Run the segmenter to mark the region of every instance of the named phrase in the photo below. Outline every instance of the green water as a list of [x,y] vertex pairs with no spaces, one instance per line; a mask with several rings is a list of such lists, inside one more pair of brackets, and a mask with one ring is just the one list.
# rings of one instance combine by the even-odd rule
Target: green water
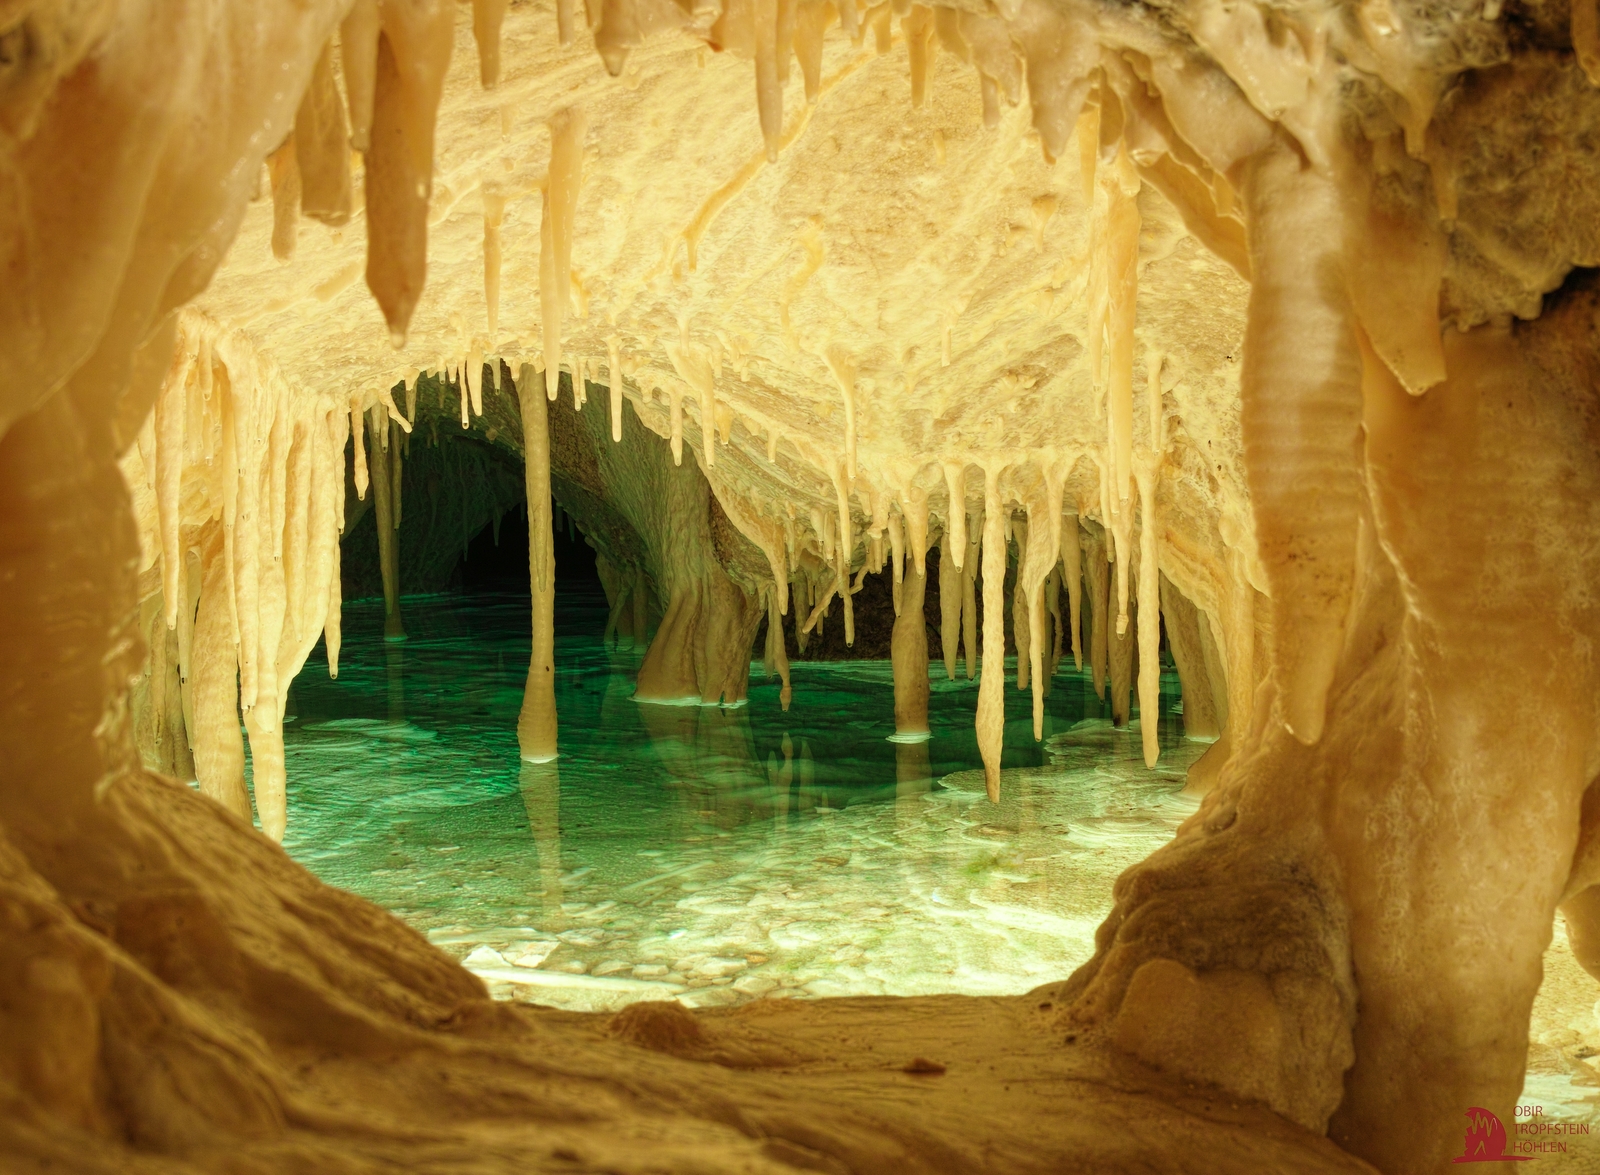
[[289,778],[287,850],[322,878],[392,909],[485,978],[499,995],[582,1009],[613,1008],[640,998],[677,998],[692,1005],[849,994],[1015,993],[1066,974],[1088,957],[1116,875],[1166,841],[1194,805],[1178,796],[1185,769],[1205,746],[1179,737],[1176,675],[1163,677],[1162,758],[1154,772],[1142,766],[1138,720],[1120,732],[1069,658],[1053,683],[1044,742],[1032,740],[1030,696],[1008,685],[1002,802],[987,801],[972,724],[977,683],[948,681],[935,663],[928,743],[893,744],[892,687],[887,663],[795,664],[789,713],[756,663],[747,706],[641,706],[629,696],[641,651],[603,648],[604,600],[564,590],[557,611],[557,683],[561,758],[551,765],[522,764],[514,735],[529,647],[526,597],[475,595],[412,597],[403,602],[409,642],[385,645],[379,602],[346,605],[340,679],[328,680],[319,651],[295,683],[285,740]]

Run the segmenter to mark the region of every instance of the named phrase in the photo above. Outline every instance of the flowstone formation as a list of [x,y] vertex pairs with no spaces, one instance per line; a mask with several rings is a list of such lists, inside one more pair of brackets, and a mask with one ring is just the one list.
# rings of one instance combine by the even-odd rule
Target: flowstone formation
[[[1005,0],[959,6],[819,0],[473,2],[23,1],[2,11],[9,275],[0,321],[13,371],[0,403],[0,552],[9,591],[1,746],[1,1139],[18,1156],[81,1169],[442,1165],[457,1169],[1139,1170],[1201,1152],[1211,1170],[1443,1170],[1471,1106],[1512,1122],[1543,951],[1559,906],[1585,965],[1595,957],[1596,612],[1595,338],[1593,128],[1600,115],[1600,24],[1592,3],[1342,6]],[[341,532],[371,500],[388,638],[401,639],[407,460],[427,424],[428,446],[480,443],[523,465],[534,644],[518,741],[530,762],[560,754],[552,680],[552,493],[601,554],[614,628],[645,641],[639,702],[738,703],[763,618],[773,667],[836,606],[847,641],[866,576],[887,575],[900,608],[892,642],[899,736],[925,730],[928,636],[918,604],[936,574],[944,669],[982,667],[976,721],[990,796],[997,795],[1008,649],[1039,714],[1055,659],[1083,657],[1127,720],[1132,689],[1152,716],[1163,627],[1182,675],[1190,733],[1217,739],[1189,776],[1204,803],[1171,844],[1122,876],[1090,964],[1023,1000],[848,1003],[699,1017],[669,1004],[592,1025],[508,1009],[387,915],[314,882],[267,842],[285,831],[284,699],[320,639],[337,670]]]

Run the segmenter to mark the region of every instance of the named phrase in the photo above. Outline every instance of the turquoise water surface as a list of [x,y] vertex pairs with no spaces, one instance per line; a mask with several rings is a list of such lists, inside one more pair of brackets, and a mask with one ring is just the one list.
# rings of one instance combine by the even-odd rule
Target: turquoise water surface
[[640,650],[603,647],[604,598],[563,587],[557,610],[557,684],[561,758],[549,765],[522,764],[514,734],[529,650],[527,597],[462,594],[405,598],[406,644],[384,644],[380,601],[346,604],[340,679],[328,680],[320,651],[295,682],[285,740],[289,781],[287,850],[322,878],[392,909],[485,978],[497,994],[579,1009],[610,1009],[640,998],[677,998],[692,1005],[789,996],[1018,992],[1066,974],[1088,957],[1116,875],[1163,843],[1195,805],[1176,794],[1203,744],[1179,738],[1176,675],[1163,677],[1162,759],[1154,772],[1143,767],[1137,722],[1119,732],[1069,657],[1052,685],[1044,743],[1032,740],[1030,696],[1008,683],[1003,795],[997,806],[986,799],[972,722],[978,686],[934,667],[928,743],[893,744],[892,685],[887,662],[795,664],[790,712],[756,663],[747,706],[643,706],[630,699]]

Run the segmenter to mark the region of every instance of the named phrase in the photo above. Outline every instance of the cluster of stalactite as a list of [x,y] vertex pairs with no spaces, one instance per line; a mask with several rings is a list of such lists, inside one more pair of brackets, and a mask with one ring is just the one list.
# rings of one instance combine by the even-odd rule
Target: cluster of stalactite
[[[930,453],[920,466],[868,470],[858,463],[856,359],[840,345],[825,354],[844,407],[840,448],[828,453],[756,416],[741,417],[752,433],[766,432],[769,463],[786,440],[804,465],[832,479],[831,504],[749,502],[714,466],[740,415],[719,387],[726,365],[742,372],[748,358],[692,338],[687,326],[661,344],[664,363],[620,350],[614,335],[604,362],[612,440],[620,443],[625,396],[668,441],[675,466],[682,463],[686,406],[697,410],[702,435],[694,453],[723,512],[768,560],[770,580],[732,592],[715,570],[653,568],[662,621],[641,677],[641,699],[742,699],[734,650],[756,614],[787,615],[792,587],[803,595],[796,637],[803,642],[839,598],[846,643],[854,641],[853,593],[891,557],[898,600],[908,558],[921,578],[932,527],[943,545],[941,575],[961,574],[963,593],[982,583],[988,615],[977,726],[991,789],[998,788],[1004,655],[1002,580],[1017,505],[1021,616],[1011,643],[1033,681],[1043,681],[1046,583],[1099,583],[1098,569],[1077,573],[1078,543],[1062,544],[1063,494],[1072,489],[1076,513],[1100,522],[1116,617],[1110,648],[1141,640],[1140,705],[1155,708],[1158,626],[1130,624],[1130,598],[1147,617],[1159,613],[1163,557],[1158,499],[1164,459],[1162,356],[1137,346],[1139,189],[1150,182],[1179,207],[1192,231],[1244,273],[1251,271],[1242,229],[1249,204],[1286,198],[1278,172],[1245,160],[1289,159],[1268,122],[1245,100],[1215,101],[1210,121],[1186,120],[1185,109],[1211,82],[1142,34],[1109,41],[1090,14],[1025,0],[988,17],[917,5],[859,10],[846,2],[727,8],[704,30],[688,14],[644,16],[629,4],[587,12],[597,48],[613,73],[645,34],[675,22],[755,62],[757,107],[770,159],[783,147],[782,84],[798,58],[808,101],[816,101],[823,34],[835,20],[859,44],[871,31],[885,51],[896,15],[910,52],[913,104],[921,104],[935,45],[975,66],[992,126],[1002,97],[1017,102],[1024,73],[1045,155],[1059,157],[1076,140],[1092,226],[1086,338],[1104,442],[1088,452]],[[341,103],[328,48],[319,59],[290,139],[274,157],[274,200],[287,250],[297,210],[330,221],[349,214],[348,165],[320,147],[345,132],[365,157],[369,283],[397,338],[403,337],[424,276],[430,127],[455,32],[437,4],[406,11],[364,0],[344,20],[338,40],[346,89]],[[1315,455],[1294,447],[1280,476],[1258,462],[1264,540],[1275,543],[1274,518],[1323,553],[1259,560],[1254,536],[1237,526],[1226,538],[1234,575],[1186,589],[1207,598],[1201,629],[1234,693],[1227,711],[1244,715],[1256,675],[1254,594],[1268,587],[1266,566],[1323,579],[1281,586],[1296,602],[1272,648],[1279,677],[1291,683],[1299,730],[1309,739],[1339,633],[1341,564],[1351,531],[1324,512],[1313,520],[1292,481]],[[599,359],[564,356],[562,338],[587,124],[580,108],[553,114],[540,229],[541,348],[520,361],[519,396],[538,378],[553,401],[568,367],[575,410],[603,371]],[[484,335],[458,330],[461,351],[451,362],[464,428],[484,412],[484,358],[497,352],[503,198],[484,197]],[[1271,367],[1272,315],[1298,305],[1292,285],[1260,301],[1245,412],[1252,420],[1252,388],[1269,380],[1322,399],[1304,410],[1335,412],[1335,391],[1353,353],[1335,329],[1328,358],[1284,372]],[[480,0],[473,15],[484,86],[497,83],[502,3]],[[639,557],[611,552],[612,602],[643,597]],[[1274,421],[1299,418],[1287,391],[1262,408],[1258,444],[1270,446]],[[1391,356],[1425,330],[1383,322],[1368,329]],[[530,569],[536,589],[548,579],[542,518],[534,511]],[[530,502],[549,481],[535,454],[528,459]],[[1407,368],[1425,385],[1434,368],[1410,346]],[[948,634],[975,623],[976,609],[963,601]],[[1148,411],[1136,412],[1135,374],[1143,366]],[[1258,51],[1264,32],[1240,29],[1241,51]],[[495,389],[511,368],[495,357],[488,368]],[[1348,483],[1348,472],[1318,467],[1331,485]],[[688,235],[690,268],[707,220]],[[562,9],[561,38],[574,36],[573,12]],[[1155,730],[1145,730],[1146,759],[1155,761]],[[941,592],[942,608],[955,608],[958,592]],[[1257,254],[1275,247],[1258,231]],[[1336,429],[1321,452],[1338,452]],[[663,518],[634,526],[641,537]]]
[[[819,46],[831,21],[887,47],[898,16],[919,102],[933,44],[974,64],[988,112],[1025,85],[1045,154],[1079,150],[1093,225],[1085,315],[1097,443],[1070,453],[1043,440],[986,447],[967,440],[885,469],[860,458],[856,359],[841,345],[825,354],[843,408],[836,444],[789,434],[726,391],[741,357],[682,330],[654,355],[607,353],[610,442],[596,455],[606,505],[627,518],[640,549],[606,556],[614,611],[653,592],[660,619],[638,675],[640,701],[739,702],[760,618],[810,633],[838,596],[848,640],[860,577],[889,569],[904,618],[919,619],[930,543],[941,544],[942,653],[983,663],[976,724],[992,796],[1000,785],[1007,563],[1017,549],[1014,647],[1039,709],[1057,637],[1088,598],[1090,671],[1128,689],[1137,644],[1141,707],[1154,713],[1161,612],[1199,724],[1208,713],[1228,760],[1204,806],[1170,849],[1126,879],[1095,959],[1069,987],[1065,1021],[1153,1064],[1256,1101],[1402,1169],[1406,1131],[1426,1130],[1436,1158],[1443,1121],[1471,1099],[1508,1111],[1520,1082],[1526,1021],[1555,904],[1583,900],[1580,803],[1593,774],[1592,454],[1571,439],[1586,436],[1583,366],[1563,351],[1546,360],[1504,320],[1442,334],[1438,307],[1456,206],[1448,158],[1427,156],[1428,130],[1450,72],[1385,4],[1351,17],[1270,17],[1252,4],[1196,4],[1173,30],[1087,5],[1010,0],[984,16],[918,5],[727,3],[707,28],[686,7],[610,0],[587,10],[596,47],[613,74],[648,33],[678,27],[755,61],[755,106],[769,159],[785,148],[781,83],[795,58],[814,99]],[[283,689],[322,634],[336,660],[344,430],[350,430],[357,492],[372,487],[393,636],[400,633],[393,539],[417,377],[407,377],[404,413],[385,390],[325,393],[292,386],[246,343],[184,316],[144,434],[124,461],[144,522],[149,669],[138,711],[160,765],[180,769],[180,718],[202,788],[244,814],[237,711],[250,735],[262,828],[283,834]],[[368,283],[396,340],[403,339],[425,280],[434,119],[454,31],[452,4],[356,2],[339,28],[345,94],[330,71],[332,44],[304,56],[309,89],[269,172],[287,253],[298,210],[337,224],[352,201],[345,138],[364,154]],[[1218,512],[1214,550],[1196,557],[1161,518],[1174,469],[1162,357],[1139,337],[1139,193],[1148,183],[1178,208],[1190,232],[1251,282],[1240,389],[1240,431],[1250,499]],[[550,400],[568,385],[580,410],[603,365],[562,349],[587,119],[571,107],[552,114],[540,233],[541,348],[503,346],[497,335],[501,207],[484,200],[484,288],[489,324],[453,357],[463,426],[484,413],[485,386],[517,397],[529,509],[533,652],[519,737],[526,759],[555,756]],[[820,492],[754,499],[716,460],[737,423],[807,469]],[[87,342],[42,360],[63,302],[44,297],[19,329],[24,383],[54,390],[87,355]],[[893,642],[900,734],[925,726],[925,629],[909,621]],[[1352,62],[1386,87],[1352,131],[1340,72]],[[474,2],[484,84],[496,79],[500,3]],[[717,556],[721,518],[760,554],[764,578]],[[1597,56],[1592,6],[1573,6],[1571,39],[1589,70]],[[1534,504],[1539,524],[1502,538],[1493,505]],[[667,447],[624,443],[624,399]],[[158,300],[153,293],[117,338],[144,338]],[[1459,929],[1512,921],[1492,952]],[[1433,167],[1430,196],[1416,200],[1404,182]],[[1542,765],[1536,797],[1520,790],[1530,758]],[[576,10],[561,0],[560,36],[574,36]],[[1543,608],[1541,631],[1514,622]]]

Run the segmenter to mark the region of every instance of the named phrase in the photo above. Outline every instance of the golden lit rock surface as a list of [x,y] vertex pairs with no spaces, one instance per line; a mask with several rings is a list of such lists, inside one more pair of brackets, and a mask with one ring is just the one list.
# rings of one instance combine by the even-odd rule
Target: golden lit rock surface
[[[14,369],[0,402],[0,571],[8,585],[0,791],[0,1141],[34,1165],[379,1169],[1142,1170],[1203,1156],[1206,1170],[1444,1170],[1470,1106],[1511,1121],[1557,906],[1578,963],[1595,970],[1596,583],[1600,558],[1594,395],[1600,300],[1580,267],[1600,260],[1592,154],[1600,41],[1593,5],[1270,7],[1213,0],[1153,9],[1035,0],[949,6],[606,0],[592,8],[405,0],[312,4],[58,2],[1,8],[8,281],[0,321]],[[283,835],[282,692],[322,632],[336,645],[346,435],[354,490],[393,529],[407,444],[463,423],[521,454],[525,414],[544,411],[551,480],[593,524],[614,608],[661,621],[639,682],[642,697],[738,701],[759,618],[784,611],[801,632],[862,574],[905,576],[939,543],[946,664],[975,662],[976,596],[985,600],[978,738],[996,794],[1005,644],[1028,642],[1034,685],[1059,584],[1088,616],[1086,657],[1125,718],[1137,647],[1141,696],[1152,689],[1158,609],[1183,628],[1185,691],[1205,691],[1222,736],[1190,775],[1204,802],[1170,845],[1122,876],[1091,963],[1023,1000],[847,1001],[716,1014],[634,1011],[611,1025],[494,1006],[473,979],[383,913],[314,882],[246,824],[232,678],[257,762],[255,806],[268,837]],[[544,757],[552,719],[530,687],[523,754]],[[380,547],[393,636],[402,636],[393,541]],[[208,800],[134,766],[138,756],[199,780]],[[1014,556],[1022,587],[1006,634],[1001,580]],[[539,387],[590,401],[552,411]]]

